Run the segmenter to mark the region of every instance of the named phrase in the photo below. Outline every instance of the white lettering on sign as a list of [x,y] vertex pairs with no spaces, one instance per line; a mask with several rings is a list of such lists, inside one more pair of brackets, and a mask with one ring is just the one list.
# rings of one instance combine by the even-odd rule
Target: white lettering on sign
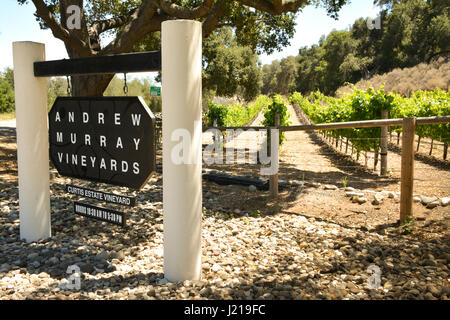
[[63,143],[63,136],[62,132],[58,132],[56,133],[57,137],[57,142]]
[[120,148],[123,149],[122,141],[120,137],[117,138],[116,148]]
[[[133,176],[136,180],[140,179],[142,174],[148,171],[148,164],[143,162],[143,156],[139,154],[136,159],[132,155],[137,152],[149,147],[147,139],[151,138],[143,133],[147,131],[146,114],[135,111],[128,112],[129,108],[119,112],[122,108],[106,109],[94,110],[91,104],[80,104],[81,110],[68,107],[54,110],[54,115],[50,116],[50,124],[57,125],[55,130],[51,131],[51,145],[57,146],[56,152],[52,153],[52,161],[60,166],[61,170],[67,172],[69,176],[78,175],[82,178],[94,178],[102,182],[120,178]],[[117,204],[125,201],[115,199]],[[89,194],[92,199],[96,195]],[[78,191],[70,189],[74,193]],[[87,213],[91,209],[85,209]]]
[[71,139],[71,143],[74,144],[76,143],[76,137],[77,137],[76,133],[71,133],[70,135]]
[[140,142],[140,137],[139,139],[133,138],[133,142],[134,140],[136,150],[138,150],[138,146]]
[[106,167],[106,163],[103,157],[100,162],[100,169],[106,169],[104,170],[108,169]]
[[117,171],[117,161],[113,159],[111,159],[111,170],[113,171]]
[[72,164],[77,165],[78,155],[74,154],[72,154]]
[[133,164],[133,173],[137,175],[139,174],[139,163],[135,162]]
[[135,126],[139,126],[140,124],[140,122],[141,114],[131,114],[132,122],[133,125]]
[[102,135],[100,137],[100,146],[102,147],[106,147],[106,137]]
[[101,208],[92,207],[87,207],[83,205],[75,204],[75,211],[76,213],[84,215],[84,216],[97,218],[113,222],[122,223],[122,215],[112,212],[104,210]]
[[128,172],[128,163],[125,161],[121,161],[122,165],[122,171],[123,173]]
[[[85,155],[80,155],[80,161],[80,165],[86,167],[90,166],[92,168],[97,168],[97,164],[100,169],[115,171],[119,171],[123,173],[129,172],[130,165],[127,161],[123,160],[120,161],[120,168],[118,165],[117,160],[111,159],[109,163],[109,169],[106,164],[107,162],[104,158],[100,158],[100,162],[97,162],[97,157],[90,156],[89,158]],[[75,154],[71,154],[58,152],[57,154],[58,158],[58,162],[62,163],[66,162],[67,164],[78,165],[78,157],[79,155]],[[139,162],[133,162],[132,165],[134,174],[139,174]]]

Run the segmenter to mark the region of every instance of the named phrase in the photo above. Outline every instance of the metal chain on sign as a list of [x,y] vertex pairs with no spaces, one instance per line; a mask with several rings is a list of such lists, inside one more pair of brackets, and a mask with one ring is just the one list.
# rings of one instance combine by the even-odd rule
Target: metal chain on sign
[[124,73],[124,85],[123,90],[125,95],[127,96],[128,94],[128,89],[127,82],[126,73]]
[[70,96],[72,95],[72,91],[69,78],[70,77],[66,76],[67,82],[67,95]]

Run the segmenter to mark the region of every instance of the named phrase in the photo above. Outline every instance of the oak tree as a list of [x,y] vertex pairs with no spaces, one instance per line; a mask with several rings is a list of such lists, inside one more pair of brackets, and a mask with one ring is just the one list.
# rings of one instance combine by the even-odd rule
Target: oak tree
[[[192,19],[202,22],[203,38],[207,37],[216,29],[225,26],[232,27],[240,44],[249,46],[257,53],[263,52],[270,53],[274,50],[279,50],[288,44],[294,33],[294,15],[305,6],[312,4],[323,5],[331,16],[335,15],[347,0],[173,0],[130,0],[126,1],[116,0],[16,0],[21,4],[32,2],[36,9],[35,15],[42,28],[49,28],[54,36],[64,42],[69,57],[74,58],[118,54],[140,50],[151,42],[158,47],[157,34],[161,29],[161,22],[176,19]],[[73,95],[95,96],[102,95],[112,78],[112,74],[77,76],[72,77]],[[72,17],[73,12],[66,9],[75,4],[80,10],[80,28],[69,28],[68,19]],[[113,37],[112,41],[102,46],[102,40],[105,34]],[[145,45],[140,45],[141,41],[146,41]]]

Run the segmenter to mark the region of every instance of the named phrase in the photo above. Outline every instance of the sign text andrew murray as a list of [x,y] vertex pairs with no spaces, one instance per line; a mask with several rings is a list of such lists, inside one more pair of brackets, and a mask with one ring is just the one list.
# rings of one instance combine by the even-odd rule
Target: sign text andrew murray
[[58,97],[49,113],[50,155],[52,161],[60,175],[140,189],[146,182],[155,169],[155,145],[154,132],[155,118],[141,97]]

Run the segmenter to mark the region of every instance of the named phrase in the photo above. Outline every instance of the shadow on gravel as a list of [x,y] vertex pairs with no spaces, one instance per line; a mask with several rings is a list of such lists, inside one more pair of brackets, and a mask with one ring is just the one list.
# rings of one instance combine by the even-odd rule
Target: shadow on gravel
[[[450,170],[450,162],[449,160],[445,160],[439,159],[433,156],[426,155],[421,153],[415,152],[414,157],[416,161],[420,161],[426,164],[434,167],[438,169],[446,170]],[[401,147],[400,147],[393,143],[388,143],[388,150],[396,153],[400,155],[401,155]]]
[[[155,287],[159,286],[158,281],[164,277],[164,273],[158,273],[151,272],[147,273],[140,273],[127,276],[119,275],[113,275],[98,279],[86,279],[83,273],[80,278],[80,290],[74,289],[64,289],[57,293],[59,295],[69,294],[72,298],[79,299],[89,299],[89,296],[82,296],[85,294],[98,292],[99,291],[108,289],[109,292],[116,293],[126,288],[133,289],[142,286],[150,286]],[[56,294],[51,291],[59,286],[55,284],[46,289],[40,288],[32,292],[31,295],[41,294],[45,295]],[[134,297],[131,299],[138,299],[138,297]],[[129,299],[129,296],[124,298]]]
[[365,167],[349,155],[343,154],[327,144],[319,137],[317,133],[310,131],[306,132],[314,143],[320,147],[320,153],[323,153],[326,158],[336,167],[350,175],[356,184],[356,187],[360,188],[371,187],[376,187],[378,184],[383,186],[397,183],[401,180],[398,178],[383,177],[364,168]]
[[[282,202],[284,207],[298,200],[298,195],[316,191],[317,189],[313,187],[313,183],[330,184],[339,187],[343,187],[346,180],[347,185],[358,189],[381,188],[393,184],[398,184],[399,179],[381,177],[377,175],[363,174],[352,171],[343,172],[337,171],[317,172],[299,169],[294,165],[280,161],[279,176],[279,180],[283,182],[284,187],[279,190],[281,197],[276,201],[271,198],[268,190],[260,190],[253,192],[249,192],[248,186],[232,185],[222,185],[212,182],[203,182],[203,205],[208,209],[213,210],[217,210],[218,200],[220,197],[220,209],[218,211],[227,211],[232,214],[237,207],[240,211],[249,213],[259,211],[263,212],[267,214],[280,212],[280,202]],[[260,165],[240,164],[232,165],[220,165],[208,166],[208,168],[228,173],[233,176],[246,176],[252,178],[269,178],[258,176]],[[296,180],[305,184],[305,188],[294,184],[288,185],[289,180]],[[204,197],[208,192],[210,197]]]
[[10,129],[0,128],[0,175],[7,174],[17,175],[17,167],[16,163],[17,155],[17,150],[15,149],[5,148],[5,144],[16,144],[16,133],[14,129]]

